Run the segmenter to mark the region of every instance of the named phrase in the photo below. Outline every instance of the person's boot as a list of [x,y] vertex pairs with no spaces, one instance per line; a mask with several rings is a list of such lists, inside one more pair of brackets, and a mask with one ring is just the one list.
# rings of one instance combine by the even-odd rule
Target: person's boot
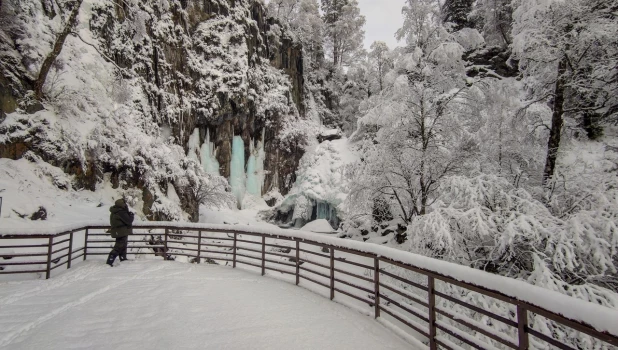
[[125,248],[121,253],[120,252],[119,258],[121,262],[124,261],[128,260],[127,257],[127,252]]
[[112,267],[113,267],[113,264],[117,256],[117,252],[116,254],[113,250],[109,255],[107,260],[107,264]]

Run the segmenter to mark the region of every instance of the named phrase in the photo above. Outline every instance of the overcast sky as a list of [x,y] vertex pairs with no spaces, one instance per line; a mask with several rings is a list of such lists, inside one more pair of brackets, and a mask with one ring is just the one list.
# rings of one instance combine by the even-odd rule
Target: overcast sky
[[365,48],[368,49],[373,42],[378,40],[386,42],[390,49],[402,44],[397,42],[394,36],[395,32],[403,25],[403,17],[401,11],[406,0],[358,0],[361,12],[366,17],[365,34]]
[[[406,0],[358,0],[361,12],[366,18],[365,31],[365,47],[368,51],[373,41],[383,41],[387,43],[390,49],[400,45],[395,38],[395,32],[400,29],[403,23],[403,18],[401,10]],[[265,0],[266,4],[270,0]]]

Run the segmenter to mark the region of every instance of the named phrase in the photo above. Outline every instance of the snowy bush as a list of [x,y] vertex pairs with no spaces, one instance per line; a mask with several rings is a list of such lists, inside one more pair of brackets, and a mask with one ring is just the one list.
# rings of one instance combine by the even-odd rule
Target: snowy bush
[[[544,204],[522,189],[514,187],[508,180],[494,175],[481,174],[475,177],[449,177],[440,186],[441,200],[436,203],[429,214],[417,217],[407,229],[413,233],[406,244],[407,250],[521,280],[568,295],[613,308],[618,308],[618,298],[615,293],[617,277],[618,233],[615,228],[616,212],[614,203],[617,194],[615,188],[596,196],[598,206],[590,211],[581,211],[576,215],[562,219],[553,215]],[[555,334],[563,334],[560,339],[586,348],[590,339],[540,317],[535,317],[532,324],[534,329]],[[449,294],[466,298],[487,310],[497,309],[501,315],[509,315],[510,310],[489,299],[450,287]],[[457,311],[482,321],[478,316],[454,305],[448,305]],[[537,344],[543,348],[547,345]]]

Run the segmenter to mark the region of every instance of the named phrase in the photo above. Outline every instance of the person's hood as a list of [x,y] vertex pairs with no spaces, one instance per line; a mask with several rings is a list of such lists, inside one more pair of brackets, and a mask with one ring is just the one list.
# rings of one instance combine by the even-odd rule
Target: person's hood
[[121,211],[125,211],[127,209],[124,207],[120,207],[116,205],[115,205],[111,207],[110,207],[109,211],[113,214],[117,213]]
[[115,213],[119,212],[123,210],[127,210],[127,206],[124,200],[123,199],[119,199],[115,201],[115,205],[113,206],[109,209],[111,213]]

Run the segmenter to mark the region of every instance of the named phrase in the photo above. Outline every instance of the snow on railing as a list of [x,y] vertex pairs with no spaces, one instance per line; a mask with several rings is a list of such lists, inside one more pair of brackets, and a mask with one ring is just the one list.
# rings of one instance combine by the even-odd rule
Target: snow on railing
[[[297,285],[301,279],[329,289],[332,300],[336,293],[370,305],[376,318],[380,317],[383,323],[404,326],[418,338],[425,339],[431,350],[439,347],[450,348],[464,344],[478,349],[491,348],[505,348],[527,349],[532,338],[536,347],[552,346],[565,349],[618,346],[618,312],[610,309],[517,280],[379,245],[343,239],[309,232],[235,225],[220,225],[166,222],[139,222],[134,225],[135,237],[143,237],[139,247],[132,240],[131,254],[153,254],[164,257],[183,256],[197,263],[203,260],[245,265],[260,269],[263,275],[268,270],[294,276]],[[0,261],[0,275],[11,273],[45,273],[48,279],[53,269],[66,265],[68,269],[76,258],[107,254],[112,241],[104,231],[109,227],[100,221],[42,229],[0,229],[0,257],[9,262]],[[487,309],[469,302],[471,293],[477,293],[484,298],[480,305],[488,305],[487,299],[495,299],[505,304],[503,314],[496,314],[495,308]],[[555,339],[554,334],[567,334],[554,330],[554,326],[570,329],[598,339]],[[547,329],[533,329],[538,318],[547,319],[552,326]],[[459,314],[440,306],[447,305],[470,310],[470,315]],[[46,261],[22,261],[32,257],[45,257]],[[19,270],[24,265],[39,266],[32,270]],[[38,240],[37,244],[22,244],[30,240]],[[27,253],[14,253],[22,247]],[[21,261],[12,263],[12,257]]]

